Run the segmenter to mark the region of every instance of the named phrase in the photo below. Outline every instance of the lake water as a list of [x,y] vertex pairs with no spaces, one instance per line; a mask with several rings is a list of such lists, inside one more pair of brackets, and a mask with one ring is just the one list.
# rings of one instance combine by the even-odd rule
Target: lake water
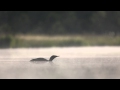
[[[111,47],[107,46],[103,47],[99,47],[95,46],[97,47],[62,47],[42,48],[30,48],[4,49],[0,49],[0,79],[115,79],[120,78],[120,47]],[[30,62],[31,59],[41,57],[47,58],[48,60],[51,55],[56,55],[61,56],[54,59],[53,62]]]

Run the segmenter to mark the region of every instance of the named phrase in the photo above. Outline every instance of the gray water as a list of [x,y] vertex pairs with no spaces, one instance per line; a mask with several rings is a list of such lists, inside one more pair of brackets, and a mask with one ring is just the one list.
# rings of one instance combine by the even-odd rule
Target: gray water
[[[120,78],[120,47],[111,47],[105,46],[107,47],[66,47],[60,48],[62,47],[43,48],[30,48],[4,49],[0,49],[0,79],[115,79]],[[48,60],[51,55],[56,55],[61,56],[54,59],[53,62],[30,62],[31,59],[41,57],[47,58]]]

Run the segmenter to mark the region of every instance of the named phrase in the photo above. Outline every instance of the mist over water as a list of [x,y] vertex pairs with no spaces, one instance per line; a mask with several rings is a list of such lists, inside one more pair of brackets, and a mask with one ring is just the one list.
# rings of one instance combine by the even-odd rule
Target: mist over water
[[[103,79],[110,78],[120,78],[120,47],[109,47],[107,46],[103,47],[99,47],[95,46],[97,47],[62,47],[42,48],[30,48],[4,49],[0,49],[0,78],[27,79],[40,79],[44,78],[56,79],[70,79],[68,78],[77,79],[87,79],[85,78],[89,79],[93,78],[94,79],[98,78]],[[51,55],[56,55],[61,56],[54,59],[53,62],[30,62],[31,59],[36,58],[42,57],[48,59],[48,61]]]

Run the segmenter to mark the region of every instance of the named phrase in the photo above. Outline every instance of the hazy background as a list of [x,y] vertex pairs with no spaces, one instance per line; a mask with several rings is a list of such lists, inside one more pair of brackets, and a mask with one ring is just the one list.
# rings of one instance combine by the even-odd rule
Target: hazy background
[[108,34],[112,32],[115,33],[120,32],[119,30],[120,22],[120,11],[0,11],[0,33],[3,34],[78,34],[87,33],[104,34]]
[[40,47],[59,46],[86,46],[105,45],[120,45],[120,39],[119,35],[120,31],[119,29],[120,25],[120,11],[0,11],[0,46],[1,48],[12,47]]

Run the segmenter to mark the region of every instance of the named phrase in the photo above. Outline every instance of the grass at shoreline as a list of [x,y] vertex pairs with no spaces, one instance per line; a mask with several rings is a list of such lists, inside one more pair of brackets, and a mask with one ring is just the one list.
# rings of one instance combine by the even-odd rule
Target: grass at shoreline
[[8,35],[10,36],[1,36],[0,39],[0,48],[5,48],[9,47],[13,48],[22,47],[46,47],[59,46],[63,47],[61,46],[103,46],[107,45],[112,46],[119,46],[120,44],[120,36],[115,37],[111,36],[101,35],[102,36],[92,35],[67,35],[63,36],[65,35],[61,36],[63,35],[50,36],[46,35],[47,36],[43,35],[19,35],[13,36],[15,37]]

